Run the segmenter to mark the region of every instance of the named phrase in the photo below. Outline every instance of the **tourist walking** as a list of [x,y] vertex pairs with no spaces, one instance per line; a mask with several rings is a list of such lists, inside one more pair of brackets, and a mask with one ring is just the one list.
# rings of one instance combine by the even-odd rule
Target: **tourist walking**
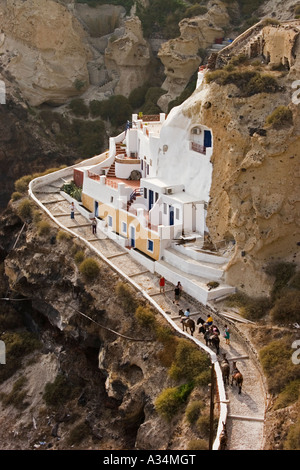
[[230,345],[230,335],[229,326],[228,328],[227,324],[225,324],[224,331],[224,335],[225,341],[227,345]]
[[97,222],[95,218],[93,218],[92,221],[92,233],[95,234],[96,234],[97,226]]
[[182,286],[179,280],[177,284],[177,285],[179,289],[179,296],[181,299],[182,291]]
[[75,215],[75,209],[74,202],[72,202],[70,208],[70,213],[71,219],[74,219]]
[[179,305],[180,291],[180,287],[179,289],[178,283],[175,287],[174,292],[174,299],[173,303],[176,303],[174,304]]
[[161,292],[165,293],[165,278],[162,276],[161,276],[159,281],[160,291]]

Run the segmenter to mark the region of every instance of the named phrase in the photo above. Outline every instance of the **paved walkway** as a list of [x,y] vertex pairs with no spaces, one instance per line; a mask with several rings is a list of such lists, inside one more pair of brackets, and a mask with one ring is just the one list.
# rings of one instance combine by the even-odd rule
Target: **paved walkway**
[[[63,226],[71,230],[75,234],[87,240],[97,251],[103,255],[120,270],[126,275],[135,281],[156,303],[162,309],[168,314],[173,322],[181,328],[179,310],[189,308],[195,321],[200,316],[205,320],[210,310],[199,302],[184,293],[180,300],[179,307],[173,304],[173,292],[174,286],[167,282],[165,294],[159,293],[159,276],[150,272],[133,258],[128,250],[123,248],[98,229],[96,236],[92,234],[91,223],[81,214],[75,212],[75,220],[70,219],[70,203],[62,197],[59,191],[61,180],[46,187],[41,188],[34,194],[43,205]],[[214,322],[221,331],[220,353],[218,359],[222,359],[222,352],[226,354],[231,364],[233,359],[237,359],[237,365],[244,377],[242,392],[240,395],[235,386],[227,385],[226,390],[228,401],[228,414],[227,425],[229,450],[258,450],[262,449],[264,438],[265,393],[262,382],[260,372],[249,355],[247,346],[236,330],[232,328],[231,345],[226,345],[222,335],[225,323],[234,325],[223,317],[220,312],[213,312]],[[198,340],[204,343],[203,335],[198,333],[198,327],[195,336]]]

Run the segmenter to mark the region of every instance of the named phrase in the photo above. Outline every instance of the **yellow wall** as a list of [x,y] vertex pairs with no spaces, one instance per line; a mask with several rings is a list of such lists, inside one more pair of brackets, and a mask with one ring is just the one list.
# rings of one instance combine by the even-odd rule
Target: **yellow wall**
[[94,212],[94,199],[87,195],[83,193],[82,194],[82,205],[87,209],[92,212]]
[[[99,202],[98,215],[101,219],[105,220],[108,227],[108,216],[110,215],[113,220],[113,224],[111,228],[113,231],[125,237],[130,238],[130,225],[134,225],[136,230],[135,245],[136,249],[137,249],[153,259],[158,260],[160,252],[160,241],[159,236],[155,234],[148,229],[141,226],[137,218],[133,215],[123,210],[116,209],[112,206]],[[82,202],[83,206],[92,212],[94,212],[94,199],[85,194],[82,194]],[[148,239],[152,240],[154,245],[153,248],[153,252],[148,251]],[[127,232],[126,234],[122,232],[122,222],[127,223]]]

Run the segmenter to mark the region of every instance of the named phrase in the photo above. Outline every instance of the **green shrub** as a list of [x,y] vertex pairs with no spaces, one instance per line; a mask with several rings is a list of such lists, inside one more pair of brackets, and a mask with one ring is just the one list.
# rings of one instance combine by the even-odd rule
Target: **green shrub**
[[158,341],[162,343],[163,349],[158,351],[156,356],[164,367],[170,367],[174,359],[178,342],[178,338],[177,337],[172,330],[168,327],[157,325],[156,328],[156,337]]
[[36,226],[41,220],[42,218],[42,215],[40,211],[38,210],[34,210],[33,213],[33,221]]
[[293,124],[293,115],[291,110],[286,106],[282,105],[283,106],[279,106],[267,117],[266,122],[266,124],[278,129],[282,127],[287,125],[289,126]]
[[124,96],[120,95],[113,95],[107,100],[102,101],[99,107],[99,111],[102,119],[109,119],[112,125],[116,127],[120,126],[125,124],[127,120],[131,120],[133,110],[130,104],[128,99]]
[[279,395],[276,400],[274,406],[274,410],[276,410],[289,406],[297,401],[300,397],[300,379],[291,382],[287,384],[283,390]]
[[228,297],[226,301],[226,305],[230,307],[238,307],[241,315],[250,320],[255,321],[260,319],[264,316],[269,313],[272,303],[269,299],[265,297],[253,298],[243,293],[237,293]]
[[135,312],[135,311],[137,307],[137,301],[135,297],[134,291],[128,285],[123,282],[120,281],[116,286],[116,293],[121,304],[125,312]]
[[279,323],[283,324],[290,325],[294,323],[300,323],[300,291],[296,291],[291,289],[291,290],[284,291],[280,297],[276,299],[275,303],[270,312],[273,321]]
[[80,264],[79,269],[80,272],[87,281],[91,281],[96,279],[95,278],[99,275],[100,270],[99,265],[95,259],[91,258],[87,258]]
[[78,250],[75,254],[74,256],[74,260],[76,264],[81,264],[84,260],[84,256],[85,258],[84,252],[82,250]]
[[20,192],[16,191],[17,192],[13,192],[11,196],[12,201],[16,201],[22,198],[23,196],[24,195]]
[[185,413],[186,418],[189,423],[190,424],[194,424],[200,416],[201,412],[205,405],[202,401],[198,400],[190,403],[187,407]]
[[31,218],[32,214],[33,206],[32,202],[28,199],[27,198],[23,200],[22,200],[19,205],[17,211],[18,214],[23,220]]
[[92,100],[89,104],[90,112],[93,117],[102,117],[103,109],[103,102],[98,100]]
[[210,433],[210,416],[207,412],[199,417],[196,423],[196,425],[197,429],[201,436],[201,437],[208,438]]
[[57,408],[62,405],[63,405],[73,398],[75,394],[75,390],[65,376],[61,374],[58,374],[53,383],[50,382],[46,383],[43,395],[43,398],[46,403],[46,405],[52,407]]
[[290,426],[287,437],[284,443],[284,450],[300,450],[300,419],[298,419],[296,423],[294,425]]
[[194,439],[188,442],[187,450],[193,451],[202,450],[209,450],[208,447],[208,443],[206,440],[202,439]]
[[182,406],[186,401],[192,390],[193,386],[190,384],[185,384],[180,386],[166,389],[159,395],[155,402],[155,407],[158,413],[163,416],[166,420],[170,421],[178,412]]
[[260,93],[275,93],[279,90],[279,86],[276,79],[272,76],[268,74],[262,74],[256,73],[250,80],[248,84],[244,87],[244,94],[247,96],[251,96]]
[[30,182],[34,177],[33,175],[26,175],[22,177],[15,181],[14,185],[17,192],[22,193],[22,194],[27,192],[28,190],[28,186]]
[[64,230],[59,230],[56,237],[57,241],[66,241],[71,239],[71,234],[67,232]]
[[50,222],[44,221],[46,220],[42,220],[37,223],[38,235],[41,236],[48,235],[50,232],[51,227],[49,223]]
[[4,406],[8,406],[11,405],[15,407],[20,410],[24,410],[29,404],[28,402],[24,401],[27,395],[27,390],[22,389],[27,382],[27,378],[23,376],[21,376],[14,384],[10,393],[6,394],[7,393],[1,393],[0,398]]
[[89,115],[89,109],[87,105],[85,103],[83,99],[79,98],[75,98],[69,103],[69,107],[73,114],[77,116],[86,117]]
[[229,62],[230,65],[235,66],[239,65],[248,61],[248,59],[249,59],[247,55],[242,53],[236,56],[231,57],[230,61]]
[[76,185],[74,181],[69,182],[71,183],[65,183],[62,188],[62,190],[72,197],[74,199],[80,202],[81,202],[82,192],[82,188],[77,186]]
[[136,310],[135,312],[135,316],[140,325],[153,331],[156,325],[156,320],[154,312],[148,307],[139,306]]
[[278,394],[282,392],[288,383],[300,379],[300,373],[299,366],[292,363],[292,355],[294,351],[291,344],[291,338],[287,337],[280,340],[274,340],[260,350],[259,355],[262,366],[267,378],[268,383],[268,387],[271,393]]
[[220,85],[234,84],[240,89],[241,95],[245,97],[254,95],[260,93],[275,93],[280,89],[278,84],[276,80],[272,75],[264,74],[260,74],[259,72],[251,70],[239,71],[230,71],[222,69],[221,70],[217,70],[207,73],[205,77],[207,83],[215,82]]
[[272,305],[270,300],[268,298],[264,297],[261,297],[257,298],[248,298],[248,300],[247,304],[243,306],[240,310],[240,313],[246,318],[253,321],[256,321],[264,317],[269,312]]
[[180,380],[184,379],[196,383],[200,380],[203,382],[203,378],[209,370],[210,365],[210,361],[207,355],[191,342],[185,339],[180,339],[177,346],[174,360],[170,368],[169,373],[170,377],[176,380]]
[[265,273],[275,278],[272,289],[271,294],[273,300],[280,296],[281,292],[288,284],[288,283],[295,274],[296,268],[295,264],[287,262],[283,262],[279,261],[280,262],[274,262],[267,265],[265,269]]
[[138,109],[144,104],[146,95],[147,92],[149,87],[146,85],[135,88],[132,92],[131,92],[128,99],[130,104],[133,109]]
[[1,383],[12,375],[21,367],[23,358],[36,350],[41,348],[41,344],[39,340],[32,333],[25,331],[21,331],[17,332],[8,332],[1,335],[1,340],[5,342],[6,348],[6,363],[5,367],[0,367],[0,383]]
[[180,0],[152,0],[145,8],[141,2],[137,2],[137,15],[140,19],[143,27],[144,37],[149,37],[154,32],[161,32],[166,39],[179,36],[179,21],[185,17],[187,5]]
[[74,86],[77,91],[81,91],[82,89],[86,87],[86,82],[79,79],[77,77],[74,82]]

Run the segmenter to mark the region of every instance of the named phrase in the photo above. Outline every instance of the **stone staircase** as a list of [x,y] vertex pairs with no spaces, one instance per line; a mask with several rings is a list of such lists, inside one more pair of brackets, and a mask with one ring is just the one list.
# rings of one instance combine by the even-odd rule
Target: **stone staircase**
[[108,177],[115,177],[115,160],[109,168],[106,175]]
[[231,41],[227,40],[224,40],[220,43],[216,43],[211,46],[208,50],[209,53],[213,53],[218,52],[223,49],[227,46],[231,44]]
[[172,246],[164,250],[163,258],[155,263],[155,269],[159,274],[164,276],[168,281],[176,285],[179,280],[182,284],[184,291],[206,305],[210,301],[235,293],[235,288],[226,284],[224,280],[224,272],[228,259],[215,253],[202,250],[197,247],[172,244]]
[[218,281],[222,279],[223,275],[222,263],[214,262],[209,259],[209,257],[201,256],[199,252],[198,260],[195,256],[194,258],[190,257],[188,252],[184,253],[184,252],[174,248],[168,248],[164,250],[164,254],[163,258],[166,262],[188,274],[189,274],[210,280]]

